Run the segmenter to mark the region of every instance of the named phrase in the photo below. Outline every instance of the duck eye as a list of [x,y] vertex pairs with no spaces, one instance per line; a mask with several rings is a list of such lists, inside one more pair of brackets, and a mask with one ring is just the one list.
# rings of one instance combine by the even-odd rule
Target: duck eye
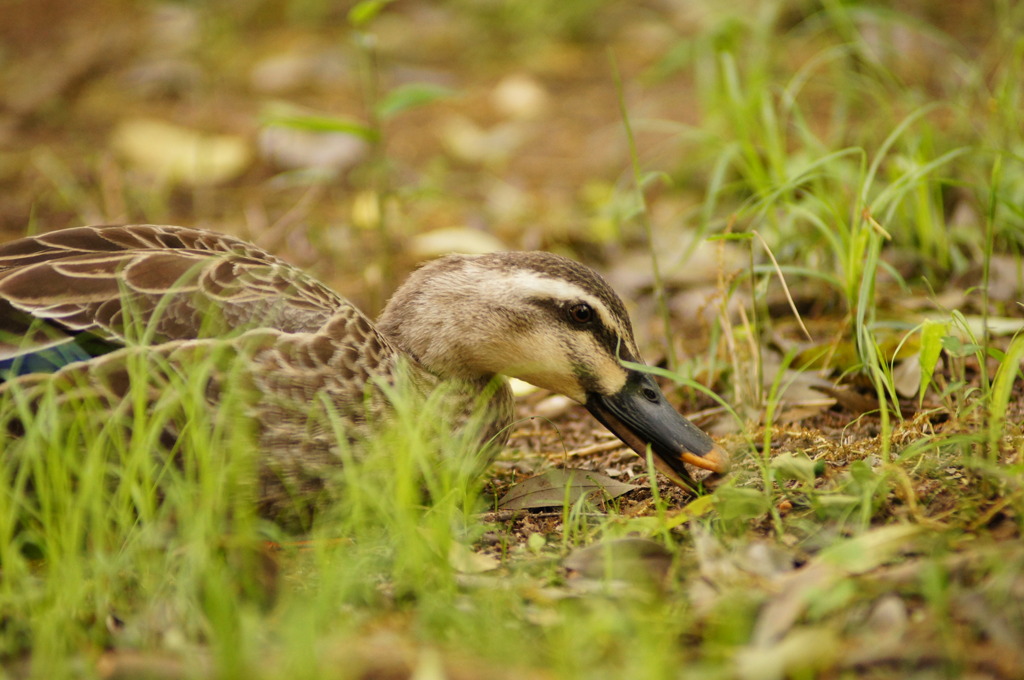
[[589,304],[583,303],[579,303],[569,307],[568,312],[569,317],[574,323],[583,324],[589,323],[593,319],[594,315],[593,309]]

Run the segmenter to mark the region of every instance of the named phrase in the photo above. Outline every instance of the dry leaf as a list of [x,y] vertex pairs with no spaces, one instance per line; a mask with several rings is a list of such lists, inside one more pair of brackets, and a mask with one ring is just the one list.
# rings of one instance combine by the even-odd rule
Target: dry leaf
[[563,561],[563,566],[582,577],[592,579],[609,579],[647,583],[663,583],[672,563],[672,554],[660,543],[649,539],[637,537],[627,537],[594,544],[574,551]]
[[502,509],[523,509],[561,506],[566,502],[573,504],[584,495],[597,494],[609,499],[618,497],[639,487],[618,481],[595,471],[572,469],[555,469],[528,479],[512,487],[499,502],[498,507]]
[[449,549],[448,556],[449,564],[457,571],[464,574],[475,574],[493,570],[500,566],[500,562],[494,557],[483,553],[479,553],[458,542],[453,542]]
[[665,528],[672,529],[686,522],[704,515],[711,511],[714,507],[715,497],[709,494],[697,498],[678,510],[670,511],[667,515],[665,524]]
[[920,352],[919,352],[899,362],[893,370],[893,375],[894,385],[898,394],[903,397],[908,398],[917,396],[919,390],[921,385],[923,372],[920,357]]
[[892,525],[873,529],[855,537],[832,544],[798,570],[784,574],[776,581],[779,592],[761,611],[752,636],[755,646],[771,646],[783,638],[815,599],[835,588],[837,584],[850,576],[865,573],[896,559],[900,553],[910,547],[923,531],[921,527],[910,525]]
[[842,386],[827,386],[823,385],[814,388],[819,391],[835,399],[841,407],[856,415],[878,411],[879,407],[877,399],[871,396],[863,394],[850,387]]
[[210,670],[210,661],[205,654],[192,655],[188,663],[178,655],[170,654],[166,652],[151,652],[131,650],[112,650],[104,653],[96,662],[96,674],[105,680],[181,680],[188,678],[209,676]]
[[507,121],[488,129],[483,128],[468,118],[460,115],[453,115],[444,121],[441,127],[442,140],[449,152],[463,162],[488,165],[499,165],[505,163],[527,140],[529,129],[521,120]]
[[368,156],[370,147],[368,142],[354,135],[337,132],[320,132],[270,125],[261,130],[258,140],[260,154],[278,167],[290,169],[314,168],[341,171],[354,167]]
[[523,73],[517,73],[504,77],[494,89],[491,94],[491,100],[496,110],[502,115],[509,118],[529,120],[538,118],[546,111],[550,103],[550,96],[541,83],[530,75]]
[[416,258],[422,260],[434,258],[451,253],[480,254],[490,253],[505,250],[505,245],[497,238],[483,231],[466,227],[451,227],[432,230],[416,235],[407,244],[407,249]]
[[214,184],[234,178],[246,170],[252,159],[252,153],[248,144],[243,138],[232,135],[209,135],[154,119],[136,118],[120,121],[113,133],[111,143],[114,149],[133,166],[163,181],[197,186]]
[[751,646],[741,649],[735,658],[736,675],[742,680],[781,680],[787,677],[816,677],[815,670],[830,666],[839,654],[840,646],[838,635],[836,631],[820,626],[812,628],[795,628],[781,640],[768,645]]

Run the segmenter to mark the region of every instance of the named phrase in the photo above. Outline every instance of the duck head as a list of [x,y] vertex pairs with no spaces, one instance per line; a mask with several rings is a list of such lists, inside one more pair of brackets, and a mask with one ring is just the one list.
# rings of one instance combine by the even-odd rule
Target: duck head
[[513,377],[567,396],[585,406],[600,422],[643,458],[649,444],[659,469],[680,485],[691,479],[683,463],[725,474],[729,467],[728,454],[672,407],[651,375],[628,367],[625,362],[641,363],[628,316],[620,298],[598,274],[579,263],[557,255],[540,252],[506,252],[475,256],[451,255],[434,261],[415,271],[389,301],[378,322],[380,330],[427,369],[442,378],[483,382],[497,375]]

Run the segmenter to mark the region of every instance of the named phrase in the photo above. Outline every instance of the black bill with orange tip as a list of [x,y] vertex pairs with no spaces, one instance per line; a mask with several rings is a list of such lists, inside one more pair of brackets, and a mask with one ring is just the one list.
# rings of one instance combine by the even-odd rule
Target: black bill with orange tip
[[632,370],[623,388],[613,395],[601,395],[594,392],[588,394],[585,406],[593,416],[639,455],[646,458],[647,445],[651,447],[657,468],[678,484],[687,485],[693,483],[684,463],[725,475],[730,465],[728,453],[714,442],[708,435],[676,411],[665,397],[660,388],[650,375]]

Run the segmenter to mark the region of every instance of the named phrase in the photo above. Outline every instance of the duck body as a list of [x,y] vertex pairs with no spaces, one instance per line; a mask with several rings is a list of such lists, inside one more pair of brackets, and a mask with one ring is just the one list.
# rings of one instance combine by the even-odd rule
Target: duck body
[[[512,417],[512,397],[505,377],[516,377],[574,398],[641,455],[650,443],[660,467],[679,482],[686,477],[684,462],[724,473],[728,460],[721,448],[671,408],[650,376],[625,367],[622,362],[640,362],[627,315],[620,299],[595,272],[565,257],[539,252],[512,252],[475,256],[452,255],[432,262],[414,272],[389,301],[376,324],[344,298],[291,265],[240,239],[207,231],[172,226],[132,225],[72,228],[0,244],[0,390],[27,389],[54,380],[72,390],[88,389],[113,406],[122,402],[129,388],[126,365],[137,354],[184,372],[214,352],[230,355],[243,367],[237,378],[248,384],[261,459],[259,499],[264,513],[273,517],[291,510],[296,498],[311,498],[323,490],[324,476],[339,463],[337,422],[342,422],[349,441],[371,435],[391,410],[387,387],[402,382],[424,397],[444,387],[456,421],[478,411],[484,413],[483,439],[501,444]],[[214,378],[206,390],[211,404],[216,407],[222,386]]]

